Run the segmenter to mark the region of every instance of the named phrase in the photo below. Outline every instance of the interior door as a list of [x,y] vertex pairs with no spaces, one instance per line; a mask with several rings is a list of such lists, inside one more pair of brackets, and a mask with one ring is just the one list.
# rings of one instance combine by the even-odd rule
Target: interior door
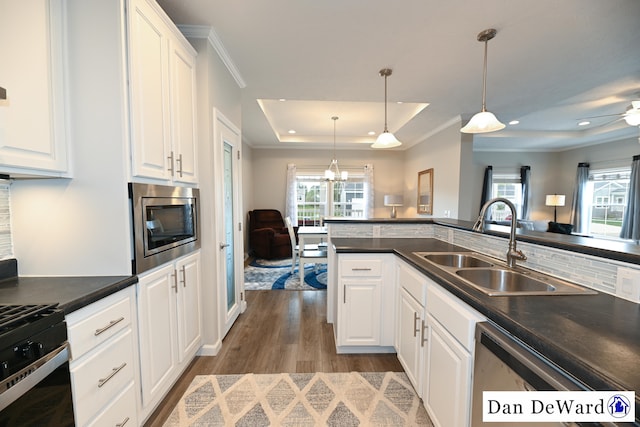
[[227,333],[241,312],[246,308],[246,304],[242,297],[244,292],[242,243],[241,187],[240,159],[241,143],[239,130],[216,109],[214,116],[216,128],[216,148],[218,155],[217,169],[215,186],[219,196],[216,211],[219,219],[217,227],[219,244],[218,269],[219,308],[221,315],[222,337]]

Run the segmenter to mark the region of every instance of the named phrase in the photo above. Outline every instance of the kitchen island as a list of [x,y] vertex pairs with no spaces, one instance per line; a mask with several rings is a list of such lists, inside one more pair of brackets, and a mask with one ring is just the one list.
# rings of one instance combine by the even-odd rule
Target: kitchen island
[[[640,390],[640,326],[640,305],[601,292],[594,295],[502,296],[489,296],[465,283],[454,275],[433,266],[413,252],[428,251],[466,251],[470,250],[437,239],[427,238],[351,238],[338,237],[330,239],[337,253],[392,253],[410,264],[467,304],[548,359],[591,389],[598,390]],[[640,396],[636,395],[636,418],[640,413]]]

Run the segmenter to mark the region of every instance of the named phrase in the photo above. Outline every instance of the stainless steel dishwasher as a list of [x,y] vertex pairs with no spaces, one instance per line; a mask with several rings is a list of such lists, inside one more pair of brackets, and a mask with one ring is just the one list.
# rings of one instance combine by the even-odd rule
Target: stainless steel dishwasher
[[[489,322],[481,322],[476,325],[476,339],[473,383],[471,425],[484,427],[493,426],[504,427],[505,423],[482,422],[482,391],[568,391],[588,390],[585,386],[552,364],[521,342]],[[535,423],[536,426],[575,426],[584,424],[556,422],[554,423]],[[587,425],[614,425],[612,424],[588,423]],[[525,425],[534,423],[520,423]]]

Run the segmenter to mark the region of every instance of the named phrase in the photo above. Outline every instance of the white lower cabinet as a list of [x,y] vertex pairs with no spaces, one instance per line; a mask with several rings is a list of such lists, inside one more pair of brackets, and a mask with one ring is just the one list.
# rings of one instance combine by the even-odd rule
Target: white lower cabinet
[[427,412],[436,427],[464,427],[469,425],[471,401],[472,375],[475,340],[475,326],[477,322],[485,320],[483,316],[415,268],[400,259],[397,262],[397,292],[398,296],[397,323],[395,346],[398,358],[417,393],[422,399]]
[[427,412],[436,427],[463,427],[469,425],[471,404],[472,378],[475,337],[475,324],[487,319],[453,295],[434,283],[427,288],[427,309],[428,343],[424,361],[424,372],[422,396]]
[[429,347],[426,362],[426,375],[428,379],[425,383],[423,394],[423,399],[426,408],[435,426],[467,426],[469,418],[471,382],[471,375],[473,360],[472,355],[453,338],[433,317],[429,316]]
[[426,295],[426,278],[414,269],[402,261],[398,261],[397,265],[398,311],[398,319],[395,344],[398,358],[414,388],[421,396],[422,384],[422,367],[425,343],[426,323],[425,305]]
[[72,313],[66,317],[71,354],[70,367],[75,422],[77,426],[96,425],[116,425],[126,423],[133,426],[138,425],[137,409],[139,400],[137,326],[135,298],[135,286],[131,286]]
[[195,252],[140,277],[138,284],[138,311],[140,330],[140,346],[143,419],[150,414],[194,356],[200,346],[201,338],[199,252]]
[[336,343],[338,353],[356,352],[360,353],[385,351],[384,346],[393,351],[395,307],[393,269],[395,262],[395,256],[390,254],[338,254],[338,300],[336,334]]

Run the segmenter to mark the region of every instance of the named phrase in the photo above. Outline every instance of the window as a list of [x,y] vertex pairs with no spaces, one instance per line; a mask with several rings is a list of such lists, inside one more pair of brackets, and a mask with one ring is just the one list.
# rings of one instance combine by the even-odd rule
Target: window
[[617,168],[619,169],[596,170],[591,171],[585,194],[585,203],[587,203],[591,212],[591,219],[589,233],[598,236],[605,237],[618,238],[620,234],[622,224],[622,220],[626,207],[630,176],[630,168]]
[[296,202],[298,225],[305,226],[320,225],[323,218],[328,216],[345,217],[365,217],[364,176],[350,173],[348,181],[325,182],[323,175],[307,174],[296,174]]
[[[522,188],[519,175],[515,174],[493,174],[492,193],[492,197],[500,197],[505,198],[512,202],[516,208],[518,218],[521,218],[522,210]],[[494,221],[503,221],[511,219],[511,212],[505,204],[501,203],[495,203],[490,208],[490,219]]]

